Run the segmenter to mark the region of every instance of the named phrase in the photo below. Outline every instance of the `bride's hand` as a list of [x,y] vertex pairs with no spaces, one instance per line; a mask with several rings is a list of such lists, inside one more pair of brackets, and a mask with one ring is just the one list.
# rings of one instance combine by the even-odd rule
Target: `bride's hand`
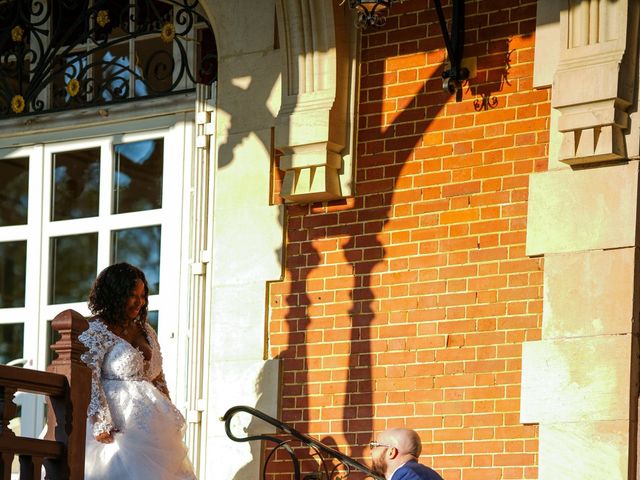
[[113,434],[118,430],[112,430],[114,431],[107,432],[103,432],[95,436],[96,441],[101,442],[99,443],[109,444],[113,442],[114,441]]

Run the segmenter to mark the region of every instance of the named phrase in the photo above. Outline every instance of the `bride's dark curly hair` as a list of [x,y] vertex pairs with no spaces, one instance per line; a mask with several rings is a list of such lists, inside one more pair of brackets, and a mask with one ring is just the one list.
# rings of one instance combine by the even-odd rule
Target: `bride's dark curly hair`
[[88,306],[93,315],[98,316],[106,322],[113,325],[121,324],[126,317],[126,301],[135,289],[137,280],[141,280],[144,284],[145,304],[141,307],[137,321],[144,325],[147,319],[148,307],[148,296],[149,290],[147,281],[143,272],[136,267],[127,263],[118,263],[105,268],[98,276],[94,282],[89,295]]

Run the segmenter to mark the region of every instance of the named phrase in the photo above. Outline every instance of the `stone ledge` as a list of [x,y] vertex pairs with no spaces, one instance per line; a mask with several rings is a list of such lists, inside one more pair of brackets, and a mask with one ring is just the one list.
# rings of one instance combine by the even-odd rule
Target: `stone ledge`
[[638,181],[638,162],[633,161],[625,164],[582,170],[558,170],[530,175],[530,185],[526,253],[530,256],[546,254],[628,247],[636,245],[636,228]]
[[542,327],[542,338],[546,340],[559,338],[632,333],[634,316],[633,307],[636,248],[621,249],[561,254],[549,254],[545,256],[544,269],[544,303]]
[[631,406],[631,392],[637,391],[638,379],[631,379],[632,345],[635,340],[631,334],[536,341],[523,343],[521,406],[520,418],[522,423],[547,423],[616,420],[628,420],[632,417]]
[[594,479],[603,478],[615,480],[629,480],[629,450],[634,443],[629,434],[633,423],[626,421],[604,421],[602,422],[585,422],[575,423],[545,424],[540,426],[539,474],[539,478],[558,479]]

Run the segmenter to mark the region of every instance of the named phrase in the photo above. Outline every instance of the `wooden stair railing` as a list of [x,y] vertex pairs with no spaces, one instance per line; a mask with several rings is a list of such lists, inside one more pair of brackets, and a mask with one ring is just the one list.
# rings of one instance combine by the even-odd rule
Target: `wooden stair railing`
[[[82,480],[84,476],[84,462],[86,415],[90,395],[91,375],[89,368],[80,360],[80,356],[85,350],[77,336],[88,327],[86,319],[76,311],[66,310],[57,315],[51,325],[60,335],[60,339],[51,347],[58,355],[45,372],[22,368],[0,365],[0,480],[9,480],[11,476],[11,465],[15,456],[19,456],[20,480],[40,480],[44,466],[47,479],[58,480],[62,479]],[[16,436],[8,427],[9,421],[16,416],[17,407],[13,402],[13,396],[18,391],[48,395],[47,435],[45,439],[34,439]]]

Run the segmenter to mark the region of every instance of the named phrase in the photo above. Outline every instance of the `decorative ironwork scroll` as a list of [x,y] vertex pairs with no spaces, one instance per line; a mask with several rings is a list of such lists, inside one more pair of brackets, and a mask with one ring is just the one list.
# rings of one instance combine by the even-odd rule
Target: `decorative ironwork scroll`
[[[376,480],[384,480],[362,464],[336,450],[325,445],[321,442],[299,432],[288,425],[256,409],[246,406],[236,406],[229,409],[221,419],[225,424],[225,430],[228,437],[232,440],[238,442],[247,442],[257,440],[265,440],[276,444],[270,450],[265,460],[262,471],[262,479],[266,480],[268,464],[275,458],[279,450],[285,451],[291,460],[294,480],[340,480],[348,478],[351,472],[359,472],[365,474],[365,478]],[[263,434],[238,437],[232,433],[231,424],[233,417],[240,412],[247,413],[277,428],[282,434],[275,436]],[[317,471],[306,473],[302,472],[301,462],[296,453],[301,450],[292,448],[292,439],[311,449],[312,455],[317,461],[313,462],[317,467]]]
[[486,111],[493,108],[497,107],[498,103],[497,97],[491,95],[483,92],[479,98],[474,99],[473,104],[475,111],[479,111],[483,110]]
[[[476,87],[476,90],[486,90],[476,92],[480,97],[473,100],[474,110],[478,112],[485,111],[496,108],[499,103],[498,98],[491,93],[494,91],[502,91],[505,84],[511,86],[511,82],[509,80],[509,71],[511,67],[511,56],[514,50],[507,50],[505,54],[504,65],[501,71],[499,71],[499,82],[494,82]],[[494,73],[497,70],[493,70]]]
[[198,0],[5,0],[0,2],[0,118],[107,104],[195,91],[195,83],[211,84],[217,78],[217,50],[210,24],[200,11]]

